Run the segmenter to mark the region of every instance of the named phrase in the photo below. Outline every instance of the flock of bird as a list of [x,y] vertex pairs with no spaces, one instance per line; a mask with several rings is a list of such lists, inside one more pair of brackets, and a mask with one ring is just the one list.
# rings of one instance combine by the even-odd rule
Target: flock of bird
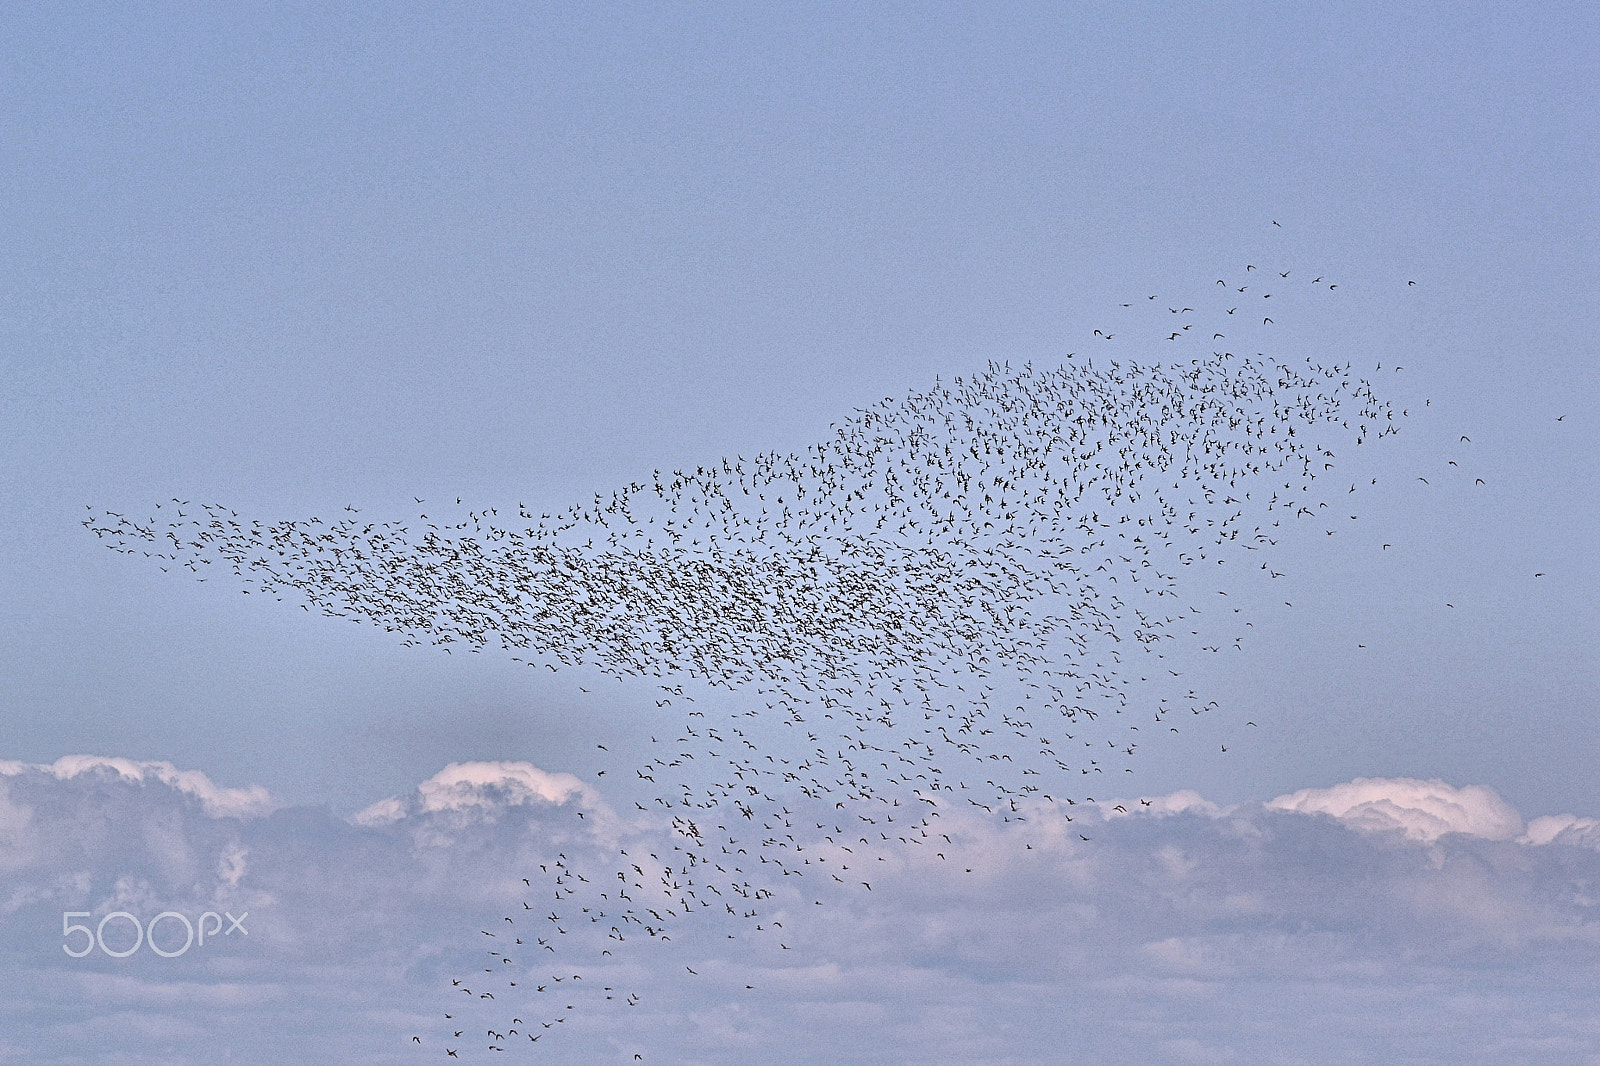
[[[536,670],[581,665],[618,678],[649,678],[683,722],[647,763],[629,768],[637,816],[666,826],[672,851],[628,849],[612,839],[605,866],[561,850],[525,878],[523,906],[483,934],[484,972],[454,977],[450,993],[503,1020],[482,1024],[487,1051],[534,1046],[573,1015],[576,988],[629,1008],[640,1001],[609,981],[624,941],[668,941],[687,919],[712,915],[789,948],[780,916],[769,908],[780,888],[823,907],[827,892],[872,892],[874,865],[909,847],[948,863],[956,852],[938,820],[953,808],[1007,821],[1073,820],[1073,807],[1112,787],[1147,735],[1165,733],[1212,705],[1159,666],[1168,642],[1198,636],[1216,566],[1231,560],[1278,575],[1266,561],[1285,521],[1328,514],[1336,452],[1395,434],[1405,415],[1350,366],[1268,355],[1285,289],[1331,292],[1336,284],[1247,265],[1200,298],[1172,307],[1150,295],[1124,305],[1132,325],[1095,331],[1094,343],[1145,352],[1147,362],[1076,352],[1056,367],[998,365],[860,410],[803,453],[728,457],[693,470],[660,471],[561,512],[454,511],[419,500],[415,519],[253,519],[219,505],[172,500],[147,519],[96,511],[83,523],[114,550],[146,555],[163,567],[384,629],[411,645],[506,654]],[[721,722],[696,709],[694,696],[720,686],[736,695],[740,709]],[[466,1011],[452,1009],[442,1054],[460,1058]],[[1167,695],[1138,697],[1151,674],[1167,684]]]

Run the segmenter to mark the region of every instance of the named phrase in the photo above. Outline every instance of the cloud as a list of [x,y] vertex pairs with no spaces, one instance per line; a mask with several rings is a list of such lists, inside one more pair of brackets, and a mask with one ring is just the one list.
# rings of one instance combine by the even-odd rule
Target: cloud
[[1522,841],[1534,845],[1558,844],[1596,848],[1600,848],[1600,820],[1568,814],[1537,817],[1529,822]]
[[1411,840],[1433,841],[1448,833],[1461,833],[1492,840],[1511,840],[1523,831],[1521,815],[1492,790],[1484,786],[1454,787],[1438,780],[1361,778],[1326,788],[1308,788],[1270,800],[1269,808],[1330,815],[1350,826],[1368,832],[1399,832]]
[[1136,808],[1132,800],[1101,801],[1097,804],[1101,812],[1107,817],[1141,814],[1151,816],[1179,814],[1190,811],[1218,816],[1225,813],[1222,808],[1208,800],[1192,789],[1184,789],[1163,796],[1139,797]]
[[526,762],[502,761],[452,763],[418,786],[414,794],[406,798],[393,797],[374,803],[353,817],[357,825],[374,826],[392,823],[408,817],[441,812],[472,812],[492,817],[494,812],[505,808],[537,803],[560,805],[575,801],[587,807],[598,808],[604,806],[598,794],[572,774],[546,772]]
[[216,785],[202,771],[178,770],[173,764],[163,761],[137,761],[124,758],[86,755],[67,755],[48,765],[36,765],[0,759],[0,776],[17,776],[31,773],[45,773],[63,781],[86,775],[113,775],[130,782],[157,782],[198,799],[207,813],[214,817],[253,817],[266,814],[278,806],[266,789],[258,785],[241,788],[227,788]]
[[[568,1019],[539,1032],[542,1057],[553,1063],[618,1061],[960,1063],[1264,1063],[1581,1061],[1600,1054],[1600,1012],[1586,992],[1600,966],[1600,822],[1571,815],[1522,820],[1490,790],[1405,780],[1362,780],[1225,809],[1190,791],[1060,809],[1027,802],[1001,816],[947,806],[916,845],[864,831],[828,843],[811,830],[890,812],[782,804],[807,863],[787,877],[753,860],[740,879],[771,890],[761,900],[725,898],[671,927],[670,943],[629,931],[625,945],[596,923],[551,936],[551,912],[567,918],[578,873],[593,893],[625,849],[641,870],[658,874],[678,843],[665,814],[623,822],[583,779],[518,762],[459,763],[350,820],[316,808],[282,808],[240,817],[201,801],[203,775],[94,759],[66,766],[6,768],[0,795],[0,1063],[406,1062],[440,1059],[453,1031],[504,1032],[511,1019],[548,1008]],[[181,956],[69,957],[62,949],[62,912],[87,910],[90,929],[115,909],[147,922],[162,911],[243,915],[248,933],[216,933]],[[167,949],[183,943],[182,923],[168,918],[158,931]],[[762,928],[727,912],[725,901],[760,910]],[[462,1062],[490,1059],[482,1041],[459,1046]]]

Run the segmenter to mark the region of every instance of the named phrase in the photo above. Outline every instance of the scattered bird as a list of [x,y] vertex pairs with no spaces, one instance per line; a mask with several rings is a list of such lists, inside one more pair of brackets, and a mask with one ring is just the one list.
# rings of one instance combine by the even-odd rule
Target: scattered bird
[[[1076,360],[1056,366],[995,364],[858,410],[804,451],[725,457],[688,469],[642,472],[626,485],[541,516],[519,504],[516,521],[481,508],[372,521],[350,509],[337,519],[244,520],[220,503],[138,521],[92,507],[84,525],[114,551],[152,556],[168,569],[229,576],[245,591],[372,626],[410,646],[502,655],[534,669],[580,666],[663,689],[650,714],[679,718],[640,762],[638,810],[658,813],[672,827],[671,849],[630,854],[610,844],[604,869],[564,853],[521,878],[527,921],[552,905],[531,948],[580,969],[633,943],[666,941],[690,917],[773,939],[779,885],[823,883],[850,892],[873,883],[847,876],[891,850],[916,848],[956,809],[1020,825],[1060,817],[1082,784],[1136,755],[1139,725],[1213,707],[1176,679],[1181,672],[1133,669],[1136,654],[1164,655],[1169,641],[1199,636],[1200,568],[1270,549],[1294,517],[1316,517],[1312,488],[1338,494],[1327,476],[1337,447],[1398,433],[1403,415],[1349,365],[1226,351],[1170,363]],[[565,1020],[548,991],[583,974],[553,975],[544,985],[526,976],[520,937],[500,937],[486,959],[492,990],[451,986],[488,1005],[496,991],[541,1032]],[[1129,324],[1093,335],[1166,337],[1173,351],[1238,309],[1218,300],[1172,301],[1172,315],[1195,315],[1180,331]],[[711,718],[693,706],[695,693],[717,686],[735,692],[741,709]],[[608,830],[573,807],[574,834],[598,843]],[[1147,702],[1134,698],[1156,673],[1173,691]],[[513,1025],[489,1028],[486,1045],[499,1050]]]

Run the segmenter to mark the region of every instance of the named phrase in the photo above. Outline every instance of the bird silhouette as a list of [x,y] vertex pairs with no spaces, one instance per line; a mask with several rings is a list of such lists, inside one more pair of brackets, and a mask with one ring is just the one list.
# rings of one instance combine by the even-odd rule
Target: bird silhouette
[[[728,934],[777,943],[773,900],[799,882],[882,895],[883,879],[847,876],[917,850],[957,811],[1021,828],[1068,822],[1086,781],[1128,770],[1140,747],[1138,725],[1215,707],[1167,671],[1138,665],[1180,643],[1214,653],[1245,638],[1205,643],[1195,603],[1218,604],[1199,569],[1272,551],[1284,523],[1317,515],[1316,489],[1359,500],[1330,484],[1336,449],[1393,436],[1406,416],[1349,365],[1244,353],[1240,350],[1161,362],[1079,359],[1053,366],[999,363],[859,408],[802,451],[719,457],[685,469],[641,471],[629,482],[537,517],[519,501],[512,521],[488,505],[372,520],[350,508],[337,518],[248,519],[221,504],[179,505],[143,521],[91,507],[85,526],[109,548],[354,623],[368,625],[408,647],[500,655],[533,669],[576,669],[659,687],[639,721],[677,721],[671,732],[639,731],[635,808],[662,823],[667,845],[631,855],[574,806],[573,837],[589,843],[591,858],[558,851],[521,875],[525,913],[554,904],[531,943],[543,961],[574,959],[575,972],[535,979],[507,935],[482,944],[488,977],[468,999],[549,1032],[580,1002],[555,1006],[547,989],[580,986],[582,1001],[634,1006],[637,998],[583,981],[581,967],[640,943],[665,943],[683,922],[726,922]],[[1195,322],[1167,330],[1151,297],[1093,335],[1175,353]],[[1167,311],[1209,326],[1238,310],[1219,297],[1172,301]],[[739,708],[718,719],[703,697],[720,688]],[[935,861],[973,857],[946,836]],[[515,1025],[486,1022],[486,1041],[504,1041]],[[1248,319],[1233,328],[1268,347]]]

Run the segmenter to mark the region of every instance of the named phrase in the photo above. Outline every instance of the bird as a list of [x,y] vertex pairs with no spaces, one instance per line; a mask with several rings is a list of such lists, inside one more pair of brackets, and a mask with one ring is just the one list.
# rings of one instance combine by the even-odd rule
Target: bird
[[[1142,724],[1140,658],[1200,635],[1186,626],[1195,570],[1273,549],[1277,523],[1314,515],[1337,449],[1388,436],[1405,415],[1348,366],[1258,353],[1217,352],[1171,365],[1095,358],[1016,367],[999,361],[854,410],[815,443],[793,451],[706,458],[677,470],[654,470],[539,517],[520,503],[511,521],[478,504],[464,517],[372,519],[349,508],[335,519],[250,520],[221,505],[162,509],[159,521],[88,508],[86,528],[123,554],[152,553],[173,573],[215,571],[270,607],[276,598],[373,628],[410,649],[475,652],[554,672],[578,667],[667,689],[639,711],[636,810],[676,821],[669,849],[579,860],[571,847],[519,881],[555,897],[549,929],[532,943],[541,958],[595,960],[671,937],[682,923],[724,921],[740,935],[770,936],[772,899],[798,876],[866,871],[937,831],[934,815],[960,802],[997,825],[1069,815],[1083,780],[1132,768]],[[1115,333],[1174,342],[1239,310],[1199,298],[1149,306],[1150,295]],[[516,983],[514,929],[498,940],[479,997],[485,1010],[511,1012],[582,975],[574,972],[529,989]],[[600,814],[578,797],[564,811],[580,839],[592,840]],[[884,886],[840,876],[814,879],[840,894]],[[1195,318],[1173,331],[1147,318],[1161,308]],[[1206,703],[1178,689],[1155,715]],[[734,708],[722,719],[702,693],[721,688]],[[531,1041],[563,1023],[565,1011],[540,1021]],[[971,875],[948,836],[942,856]]]

